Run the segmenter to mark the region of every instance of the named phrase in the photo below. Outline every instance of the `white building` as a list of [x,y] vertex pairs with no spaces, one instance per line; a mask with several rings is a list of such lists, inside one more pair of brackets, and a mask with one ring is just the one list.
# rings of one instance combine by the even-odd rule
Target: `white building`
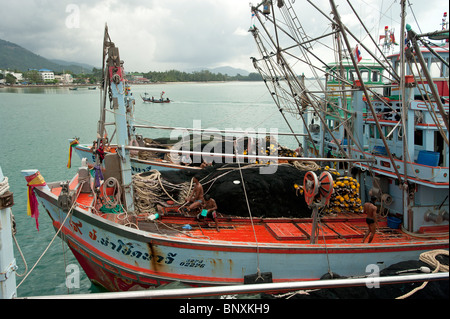
[[70,74],[63,74],[61,75],[55,75],[55,79],[57,80],[62,84],[72,84],[73,82],[73,76]]
[[3,78],[3,82],[5,82],[5,78],[7,74],[11,74],[12,75],[16,78],[17,82],[19,82],[23,81],[23,74],[21,73],[16,73],[11,71],[5,70],[0,70],[0,73],[3,74],[4,80]]
[[53,71],[46,69],[40,69],[39,72],[41,76],[41,78],[45,81],[51,81],[55,80],[55,76]]

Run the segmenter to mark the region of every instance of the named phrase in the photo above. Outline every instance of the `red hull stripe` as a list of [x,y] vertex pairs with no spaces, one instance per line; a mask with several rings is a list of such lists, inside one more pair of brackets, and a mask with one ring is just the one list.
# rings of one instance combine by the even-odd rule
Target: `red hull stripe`
[[[75,249],[81,257],[82,256],[88,260],[92,260],[96,264],[101,266],[100,263],[103,263],[103,268],[119,276],[119,271],[122,275],[126,272],[117,268],[121,268],[137,274],[136,275],[129,273],[125,276],[128,279],[137,278],[143,276],[151,276],[168,280],[181,280],[197,282],[219,282],[238,283],[244,280],[240,278],[211,277],[184,275],[150,270],[126,264],[105,254],[89,244],[65,227],[63,227],[62,232],[67,236],[72,238],[68,245]],[[53,224],[55,228],[59,229],[60,223],[54,220]],[[94,254],[104,260],[104,262],[102,262],[97,258],[93,256]],[[78,245],[73,242],[77,241]]]
[[[125,277],[127,280],[131,279],[145,283],[153,283],[155,278],[169,280],[180,280],[194,282],[240,283],[244,280],[240,278],[208,277],[153,271],[127,264],[113,258],[97,249],[77,236],[67,228],[63,227],[62,232],[73,240],[69,242],[69,246],[74,249],[84,258],[116,275]],[[396,246],[390,248],[376,247],[355,249],[349,248],[353,245],[339,249],[333,249],[328,246],[328,253],[359,253],[370,253],[393,252],[405,251],[418,249],[417,245],[412,245],[404,244],[403,246],[397,243]],[[303,253],[306,254],[319,254],[324,253],[324,249],[306,249],[297,248],[293,249],[260,249],[260,253],[295,254]],[[214,249],[218,247],[205,247],[200,245],[181,244],[177,245],[174,244],[169,246],[185,249],[196,249],[203,248],[207,250],[218,251],[237,251],[232,247],[219,247],[221,249]],[[444,244],[423,245],[423,250],[441,249],[449,246]],[[298,281],[305,279],[297,278],[299,279],[282,279],[274,280],[275,282]],[[255,249],[238,249],[239,252],[255,252]],[[53,224],[55,228],[59,229],[60,225],[59,221],[54,221]],[[153,240],[152,244],[159,244]],[[167,245],[167,242],[163,242],[162,245]]]

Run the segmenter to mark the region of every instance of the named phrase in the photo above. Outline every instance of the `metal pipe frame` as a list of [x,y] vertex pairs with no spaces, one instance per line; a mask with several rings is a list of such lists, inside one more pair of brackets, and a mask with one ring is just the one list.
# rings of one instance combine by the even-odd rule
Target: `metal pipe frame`
[[213,157],[235,158],[242,159],[253,159],[271,161],[283,160],[292,161],[312,161],[325,162],[323,161],[332,162],[375,162],[375,159],[361,159],[339,158],[326,158],[292,157],[284,157],[261,155],[239,155],[223,153],[215,153],[205,152],[191,151],[179,149],[176,150],[172,149],[163,149],[146,147],[130,146],[124,146],[124,148],[129,150],[146,151],[164,153],[173,153],[191,155],[205,155]]
[[347,279],[340,279],[309,281],[259,284],[237,285],[209,287],[191,288],[151,290],[124,292],[96,293],[92,294],[78,294],[51,296],[46,296],[28,297],[22,299],[127,299],[170,299],[215,296],[234,294],[251,294],[263,292],[269,293],[294,291],[310,289],[320,289],[350,287],[360,286],[377,287],[381,285],[443,280],[448,280],[449,276],[449,272],[441,272],[440,273],[390,276],[382,277],[370,276],[365,278]]

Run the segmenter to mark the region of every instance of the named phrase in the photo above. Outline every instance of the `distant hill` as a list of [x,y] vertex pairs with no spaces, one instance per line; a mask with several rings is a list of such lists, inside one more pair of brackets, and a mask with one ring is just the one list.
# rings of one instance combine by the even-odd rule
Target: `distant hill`
[[239,74],[243,76],[247,76],[251,73],[250,72],[243,69],[240,69],[227,66],[222,66],[224,67],[210,68],[197,68],[185,70],[185,72],[191,73],[194,72],[199,72],[205,70],[210,72],[214,74],[218,74],[220,73],[224,75],[226,74],[230,76],[235,76]]
[[[89,70],[88,74],[89,73],[91,73],[94,66],[88,64],[75,62],[71,62],[60,60],[54,59],[50,60],[50,61],[62,66],[66,67],[77,68],[79,70],[82,68],[84,70],[84,73],[86,73],[85,71],[87,70]],[[81,73],[81,71],[77,71],[78,72],[74,72],[77,74]],[[100,69],[100,65],[98,68]]]
[[52,61],[38,55],[14,43],[0,39],[0,69],[5,69],[18,70],[22,72],[26,72],[30,69],[49,69],[55,72],[70,71],[76,74],[85,73],[92,73],[92,68],[94,67],[84,64],[54,60]]

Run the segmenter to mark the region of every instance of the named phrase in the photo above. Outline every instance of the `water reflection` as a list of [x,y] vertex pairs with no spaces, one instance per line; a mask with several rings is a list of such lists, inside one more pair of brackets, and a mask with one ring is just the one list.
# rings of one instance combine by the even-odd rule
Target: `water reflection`
[[29,85],[31,86],[14,86],[12,87],[8,86],[0,87],[0,93],[6,93],[39,94],[81,94],[89,92],[96,92],[97,90],[92,86],[67,87],[43,86],[35,86]]

